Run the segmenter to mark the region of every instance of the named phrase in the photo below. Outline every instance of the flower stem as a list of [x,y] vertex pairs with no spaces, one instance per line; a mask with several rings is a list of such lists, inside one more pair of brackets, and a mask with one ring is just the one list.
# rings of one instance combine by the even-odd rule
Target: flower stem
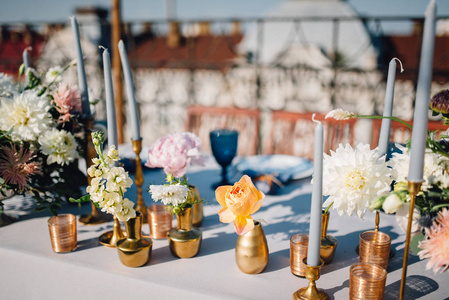
[[403,120],[400,119],[396,117],[382,116],[363,115],[356,115],[357,118],[375,119],[388,119],[393,120],[399,122],[404,125],[410,129],[413,129],[413,126],[409,124]]

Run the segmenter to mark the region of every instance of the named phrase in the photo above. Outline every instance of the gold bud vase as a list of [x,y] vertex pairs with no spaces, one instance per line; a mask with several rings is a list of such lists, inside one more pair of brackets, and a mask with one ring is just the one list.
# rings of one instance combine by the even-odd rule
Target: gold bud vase
[[330,216],[329,212],[325,213],[324,214],[324,210],[322,214],[321,235],[321,239],[320,256],[322,260],[323,258],[324,264],[328,264],[332,262],[336,250],[337,244],[337,240],[334,236],[328,235],[327,236],[327,231],[329,220],[329,216]]
[[199,251],[202,239],[202,232],[197,229],[192,227],[192,207],[187,207],[181,212],[176,215],[178,224],[177,229],[173,229],[169,232],[167,237],[169,242],[169,247],[172,254],[177,257],[182,258],[189,258],[193,257],[197,255]]
[[249,274],[256,274],[260,273],[264,270],[268,263],[269,257],[269,253],[268,246],[265,234],[263,228],[259,222],[255,222],[255,226],[253,230],[250,231],[243,235],[238,235],[235,251],[235,257],[237,265],[242,272]]
[[203,204],[199,202],[201,202],[201,196],[199,190],[196,186],[192,185],[189,185],[190,192],[188,197],[192,198],[188,199],[190,203],[194,203],[193,206],[193,215],[192,226],[195,227],[199,227],[202,225],[203,217]]
[[142,237],[142,227],[143,217],[141,212],[136,211],[136,217],[132,218],[125,222],[126,232],[126,238],[122,239],[117,242],[117,246],[119,257],[121,261],[125,266],[132,267],[139,267],[145,264],[150,260],[152,249],[153,242],[151,238],[146,237]]

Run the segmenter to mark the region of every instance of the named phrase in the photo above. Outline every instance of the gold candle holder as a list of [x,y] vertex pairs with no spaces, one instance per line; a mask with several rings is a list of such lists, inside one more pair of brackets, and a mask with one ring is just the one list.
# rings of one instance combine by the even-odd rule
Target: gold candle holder
[[363,300],[368,299],[379,300],[383,299],[385,285],[387,274],[386,270],[382,268],[375,264],[369,263],[355,263],[350,268],[349,293],[349,300]]
[[378,231],[365,231],[360,234],[359,250],[360,262],[364,262],[371,263],[375,264],[385,269],[387,269],[389,259],[391,243],[391,238],[385,233]]
[[48,225],[52,247],[55,252],[60,253],[69,252],[75,249],[77,245],[77,230],[76,217],[72,214],[64,214],[60,215],[51,217],[48,221]]
[[173,215],[169,209],[164,205],[152,205],[147,208],[148,214],[148,221],[150,232],[151,238],[156,239],[166,239],[169,232],[173,229],[172,224],[173,219]]
[[320,278],[320,269],[324,264],[324,260],[320,259],[320,266],[311,266],[307,264],[307,257],[303,258],[303,262],[306,267],[305,273],[305,277],[309,280],[308,286],[300,289],[296,291],[293,295],[293,299],[297,300],[302,299],[330,299],[326,292],[322,289],[318,289],[315,282]]
[[135,162],[136,166],[135,176],[134,181],[136,185],[137,189],[137,201],[135,209],[141,212],[143,217],[143,223],[148,223],[147,210],[147,208],[143,200],[142,192],[143,178],[142,164],[141,163],[140,155],[142,148],[142,139],[138,139],[140,140],[132,140],[132,148],[136,156]]
[[399,300],[403,300],[404,298],[405,288],[408,263],[409,254],[410,250],[411,234],[411,229],[412,225],[414,208],[415,204],[416,196],[420,190],[422,185],[422,181],[408,181],[408,191],[410,195],[408,224],[407,227],[406,238],[404,252],[402,272]]
[[117,242],[121,239],[125,238],[125,236],[121,228],[121,225],[119,220],[115,215],[114,218],[113,231],[108,231],[102,234],[99,238],[99,242],[103,245],[111,248],[115,248],[117,246]]
[[290,267],[292,274],[297,276],[304,277],[305,273],[306,266],[303,262],[303,258],[307,257],[308,243],[308,235],[299,233],[300,234],[295,234],[291,236],[290,241]]
[[[92,140],[91,133],[93,129],[94,118],[92,117],[86,120],[85,134],[86,140],[85,158],[87,170],[92,164],[92,159],[97,156]],[[111,221],[112,218],[111,215],[106,214],[99,211],[91,201],[91,206],[92,210],[90,214],[86,215],[82,215],[79,219],[80,223],[87,225],[94,225],[103,223]],[[87,175],[88,184],[90,185],[91,181],[91,176]]]

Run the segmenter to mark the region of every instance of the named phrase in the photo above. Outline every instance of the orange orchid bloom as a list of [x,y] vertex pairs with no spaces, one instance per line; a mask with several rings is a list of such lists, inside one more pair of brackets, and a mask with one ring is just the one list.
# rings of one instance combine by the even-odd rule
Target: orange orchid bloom
[[232,186],[221,186],[216,189],[215,194],[217,200],[223,207],[219,212],[219,218],[221,222],[226,223],[234,222],[234,224],[237,234],[242,235],[250,231],[254,228],[254,222],[250,215],[256,212],[260,209],[265,195],[256,188],[252,182],[250,177],[244,174],[241,179]]

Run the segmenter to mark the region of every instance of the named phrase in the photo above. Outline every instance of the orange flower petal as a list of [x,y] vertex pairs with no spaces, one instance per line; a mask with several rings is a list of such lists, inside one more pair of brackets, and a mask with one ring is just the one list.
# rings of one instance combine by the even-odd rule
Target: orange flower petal
[[221,210],[220,208],[219,214],[218,212],[220,222],[226,223],[230,223],[234,221],[236,217],[232,212],[232,211],[227,208],[222,208]]
[[261,199],[255,203],[252,210],[251,214],[255,213],[256,212],[260,209],[263,202],[263,199]]
[[226,202],[225,200],[227,191],[231,188],[233,187],[231,186],[221,186],[217,188],[215,192],[215,196],[219,204],[224,207],[227,207]]
[[254,186],[251,179],[248,175],[243,175],[239,181],[239,183],[244,183],[250,185],[250,186]]
[[254,227],[254,222],[250,216],[236,216],[234,223],[235,228],[238,235],[243,235],[248,232],[252,230]]

